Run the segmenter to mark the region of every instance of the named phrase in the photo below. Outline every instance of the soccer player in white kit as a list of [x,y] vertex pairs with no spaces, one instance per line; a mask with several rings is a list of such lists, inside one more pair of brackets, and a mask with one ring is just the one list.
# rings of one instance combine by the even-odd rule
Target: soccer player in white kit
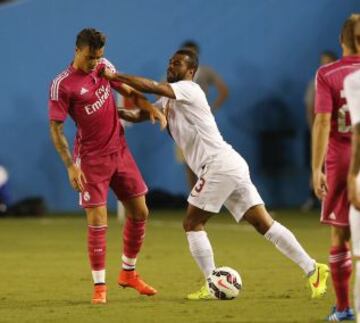
[[[329,272],[328,266],[324,264],[319,264],[309,256],[289,230],[279,223],[273,220],[264,207],[264,203],[250,178],[248,165],[244,159],[227,143],[223,139],[218,129],[205,95],[200,86],[192,81],[198,66],[198,58],[195,52],[187,49],[181,49],[176,52],[169,62],[167,73],[167,82],[161,83],[140,77],[114,73],[107,69],[103,71],[104,76],[110,80],[117,80],[130,85],[138,90],[143,92],[156,94],[162,97],[154,104],[164,110],[168,120],[168,129],[170,134],[181,149],[188,165],[199,178],[189,196],[187,214],[183,222],[191,254],[206,278],[216,269],[213,250],[205,229],[206,222],[214,213],[218,213],[223,204],[238,222],[243,218],[253,225],[257,231],[270,241],[286,256],[300,266],[308,277],[313,298],[320,298],[326,291],[326,282]],[[121,117],[128,121],[137,122],[148,119],[147,113],[142,111],[136,112],[130,110],[122,112]],[[198,300],[211,298],[205,284],[200,290],[186,296],[191,300]]]
[[[354,298],[357,322],[360,323],[360,184],[360,130],[360,70],[348,75],[344,81],[344,91],[350,113],[352,126],[353,126],[352,148],[350,168],[348,178],[348,193],[351,204],[349,216],[352,241],[353,256],[355,261],[355,273]],[[360,24],[358,23],[354,30],[354,43],[357,49],[357,52],[360,52]]]

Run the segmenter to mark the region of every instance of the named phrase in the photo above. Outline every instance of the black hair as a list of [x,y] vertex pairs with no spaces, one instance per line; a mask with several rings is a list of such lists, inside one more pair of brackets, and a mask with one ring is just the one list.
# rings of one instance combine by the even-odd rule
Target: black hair
[[92,50],[97,50],[103,48],[106,42],[106,36],[101,32],[93,28],[85,28],[78,33],[76,40],[76,45],[79,49],[80,48],[87,46]]
[[195,74],[198,68],[199,62],[198,56],[196,52],[190,49],[186,48],[181,48],[183,49],[179,49],[175,54],[177,54],[184,55],[188,57],[187,63],[190,68],[194,68],[194,74]]

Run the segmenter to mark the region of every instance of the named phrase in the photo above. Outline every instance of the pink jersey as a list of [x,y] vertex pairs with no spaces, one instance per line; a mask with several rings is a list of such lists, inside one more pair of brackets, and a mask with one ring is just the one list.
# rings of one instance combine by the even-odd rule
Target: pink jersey
[[50,89],[49,110],[49,120],[65,121],[68,113],[74,121],[77,127],[77,132],[74,147],[74,155],[83,158],[87,156],[101,156],[110,154],[118,150],[121,143],[124,139],[124,132],[122,127],[119,122],[116,106],[112,92],[112,84],[104,78],[98,76],[99,70],[106,65],[114,71],[115,69],[112,64],[105,59],[102,59],[94,71],[87,73],[76,69],[70,65],[66,70],[61,73],[52,81]]
[[335,62],[322,66],[318,69],[316,77],[316,88],[315,113],[331,113],[331,122],[330,141],[334,140],[337,141],[347,141],[350,145],[351,133],[351,125],[349,111],[346,102],[343,89],[343,83],[346,76],[351,73],[360,68],[360,56],[347,56]]

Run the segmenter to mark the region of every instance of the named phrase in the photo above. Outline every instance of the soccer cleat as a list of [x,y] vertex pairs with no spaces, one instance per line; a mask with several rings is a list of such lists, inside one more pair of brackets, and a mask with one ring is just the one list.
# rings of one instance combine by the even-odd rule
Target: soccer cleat
[[119,275],[118,280],[118,284],[124,288],[128,287],[136,289],[140,294],[150,296],[157,294],[157,290],[156,290],[141,279],[135,270],[130,271],[122,270]]
[[326,264],[322,264],[316,263],[315,271],[314,272],[309,278],[309,282],[312,293],[311,297],[314,298],[320,298],[326,293],[327,287],[327,279],[329,275],[329,268]]
[[189,294],[188,294],[186,298],[189,300],[208,300],[215,299],[210,293],[206,285],[205,285],[201,287],[199,291]]
[[342,311],[338,311],[336,310],[336,306],[334,306],[331,311],[330,315],[324,320],[329,321],[350,321],[355,320],[355,316],[352,310],[353,309],[347,308],[346,310]]
[[106,299],[106,291],[107,289],[105,284],[100,284],[98,285],[94,285],[94,289],[92,299],[92,304],[104,304],[107,302]]

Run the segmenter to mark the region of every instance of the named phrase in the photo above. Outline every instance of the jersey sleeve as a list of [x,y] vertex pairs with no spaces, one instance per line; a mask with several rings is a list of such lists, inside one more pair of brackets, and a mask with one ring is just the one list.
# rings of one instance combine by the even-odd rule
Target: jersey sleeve
[[177,101],[190,102],[193,98],[193,94],[189,85],[188,82],[184,81],[179,81],[181,82],[169,83],[174,92]]
[[351,121],[352,125],[354,125],[360,123],[360,75],[359,71],[349,75],[344,81],[344,89],[345,95],[349,109],[350,113]]
[[321,70],[318,70],[317,75],[316,73],[315,92],[315,113],[331,113],[333,109],[333,102],[331,89],[324,76]]
[[52,82],[50,90],[50,95],[48,104],[49,112],[49,119],[56,121],[65,121],[68,113],[69,107],[69,95],[65,89],[63,83],[57,83],[56,80]]

